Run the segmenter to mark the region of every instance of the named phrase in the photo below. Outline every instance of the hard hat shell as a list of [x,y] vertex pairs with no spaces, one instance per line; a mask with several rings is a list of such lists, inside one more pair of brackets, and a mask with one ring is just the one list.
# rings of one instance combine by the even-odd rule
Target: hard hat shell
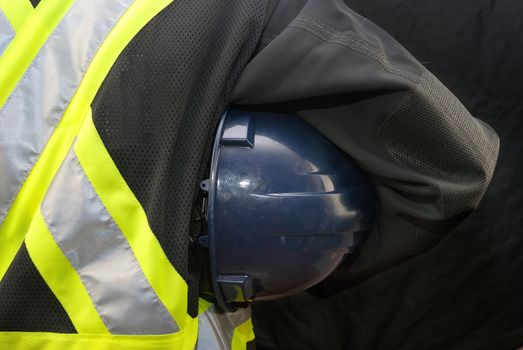
[[214,144],[210,179],[200,186],[209,192],[208,211],[208,242],[212,275],[216,297],[222,307],[230,309],[234,302],[270,299],[304,290],[325,278],[338,266],[341,260],[363,240],[373,221],[375,202],[374,190],[354,162],[300,117],[289,114],[259,112],[230,109],[220,122]]

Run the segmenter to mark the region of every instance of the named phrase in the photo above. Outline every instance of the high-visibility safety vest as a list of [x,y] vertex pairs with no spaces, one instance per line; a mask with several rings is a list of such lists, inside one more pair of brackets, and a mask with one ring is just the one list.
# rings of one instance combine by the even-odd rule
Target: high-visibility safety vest
[[[23,324],[7,331],[0,328],[0,349],[242,349],[254,338],[249,309],[227,314],[219,313],[214,307],[201,299],[198,316],[192,317],[188,311],[188,284],[173,265],[151,228],[146,212],[108,151],[94,123],[91,104],[115,62],[137,33],[173,1],[169,0],[44,0],[34,9],[28,0],[0,0],[0,295],[32,276],[41,278],[75,330],[66,332],[46,331],[27,331]],[[21,272],[18,261],[29,258],[31,267]],[[43,321],[54,315],[38,315]],[[4,311],[0,309],[0,325]]]

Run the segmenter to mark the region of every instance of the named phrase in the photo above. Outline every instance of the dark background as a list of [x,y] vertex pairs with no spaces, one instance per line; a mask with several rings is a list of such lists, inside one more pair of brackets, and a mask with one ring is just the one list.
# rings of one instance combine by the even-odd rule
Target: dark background
[[495,175],[479,209],[432,250],[414,259],[388,270],[357,286],[324,299],[306,293],[278,301],[254,303],[254,321],[258,350],[288,349],[516,349],[523,345],[523,90],[523,0],[346,0],[349,6],[389,32],[445,84],[458,97],[474,116],[489,123],[501,138],[501,148]]

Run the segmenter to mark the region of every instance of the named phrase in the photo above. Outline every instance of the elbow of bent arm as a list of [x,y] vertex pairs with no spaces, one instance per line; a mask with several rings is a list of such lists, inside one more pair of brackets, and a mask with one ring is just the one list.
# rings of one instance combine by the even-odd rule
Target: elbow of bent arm
[[421,78],[416,89],[389,117],[380,127],[379,136],[384,146],[396,161],[428,178],[431,186],[438,188],[440,195],[439,206],[442,220],[471,211],[477,208],[492,178],[496,163],[499,149],[499,138],[489,126],[472,116],[453,94],[436,78],[427,71]]

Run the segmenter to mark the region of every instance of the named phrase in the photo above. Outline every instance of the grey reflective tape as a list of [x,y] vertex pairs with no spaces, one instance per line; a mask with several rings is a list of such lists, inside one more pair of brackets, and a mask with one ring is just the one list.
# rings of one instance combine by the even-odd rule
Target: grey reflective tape
[[44,148],[78,87],[89,64],[98,49],[120,17],[133,1],[129,0],[76,0],[49,37],[5,103],[0,110],[0,226],[4,220],[7,213],[27,176]]
[[1,56],[11,41],[14,37],[16,33],[14,29],[11,25],[9,21],[1,9],[0,10],[0,54]]
[[206,350],[210,349],[223,350],[230,350],[232,347],[232,341],[235,328],[247,321],[251,317],[251,312],[250,308],[240,309],[232,313],[227,313],[219,312],[214,305],[206,310],[203,314],[199,316],[198,335],[198,340],[196,350]]
[[128,242],[109,214],[89,181],[72,149],[71,149],[54,179],[41,206],[42,215],[57,244],[78,274],[91,298],[96,309],[107,327],[112,334],[165,334],[177,332],[178,326],[166,308],[159,299],[144,275]]

